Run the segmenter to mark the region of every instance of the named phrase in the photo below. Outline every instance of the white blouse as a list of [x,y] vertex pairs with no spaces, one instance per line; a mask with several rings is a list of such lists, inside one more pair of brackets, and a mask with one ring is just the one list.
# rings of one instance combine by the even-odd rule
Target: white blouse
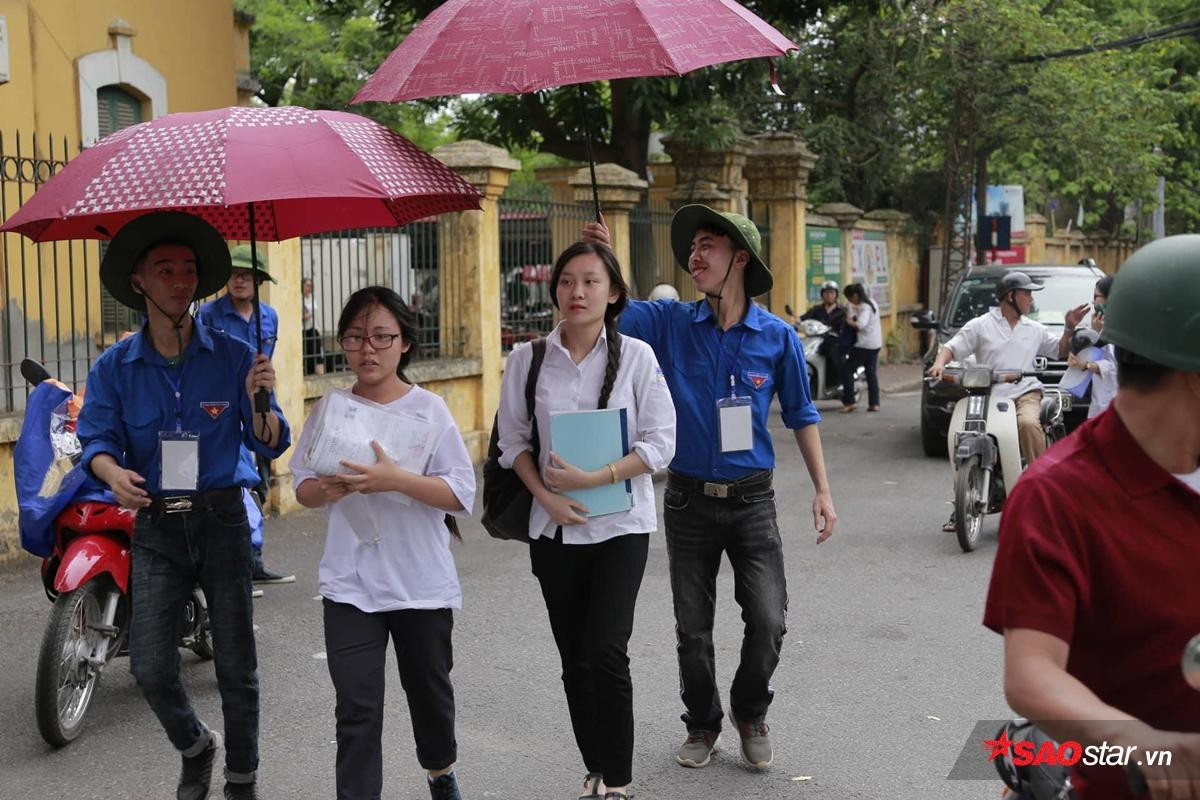
[[[640,340],[623,336],[620,363],[607,407],[626,409],[631,451],[636,453],[652,471],[666,467],[674,456],[676,414],[664,375],[649,344]],[[555,413],[596,409],[607,366],[607,339],[603,330],[591,352],[577,365],[561,342],[561,324],[547,337],[545,354],[535,392],[535,416],[540,442],[539,468],[543,477],[551,448],[550,419]],[[509,356],[502,383],[498,418],[500,465],[510,469],[519,453],[531,450],[532,428],[526,411],[525,384],[532,358],[532,344],[526,343],[516,347]],[[570,544],[596,543],[627,533],[647,533],[657,530],[657,515],[651,474],[645,473],[632,478],[633,504],[630,510],[590,518],[585,525],[563,525],[563,542]],[[535,499],[530,512],[529,537],[554,537],[556,526],[547,511]]]
[[[406,609],[462,608],[462,596],[444,519],[446,512],[392,491],[371,494],[351,493],[330,506],[326,542],[319,568],[319,593],[334,602],[350,604],[368,613]],[[476,489],[474,467],[450,411],[441,397],[414,384],[404,396],[383,407],[425,420],[443,429],[424,474],[443,479],[464,508],[453,516],[470,517]],[[305,481],[319,476],[303,467],[301,454],[306,451],[315,426],[306,424],[289,464],[296,489]],[[318,417],[323,398],[309,415],[310,420]],[[347,395],[350,389],[333,389]],[[355,396],[356,401],[371,402]]]
[[861,349],[877,350],[882,348],[882,337],[880,319],[878,313],[869,303],[864,302],[860,304],[849,303],[846,314],[851,317],[857,317],[855,322],[857,326],[855,346]]

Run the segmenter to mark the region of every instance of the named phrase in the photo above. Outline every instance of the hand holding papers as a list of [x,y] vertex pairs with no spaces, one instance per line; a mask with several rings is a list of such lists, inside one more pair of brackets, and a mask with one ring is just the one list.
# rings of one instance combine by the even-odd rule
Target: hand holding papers
[[[551,450],[563,460],[585,471],[593,471],[619,460],[629,453],[626,410],[621,408],[559,413],[551,418]],[[628,480],[613,484],[606,484],[593,488],[568,491],[561,494],[576,500],[587,508],[589,517],[629,510],[632,506],[632,488]]]

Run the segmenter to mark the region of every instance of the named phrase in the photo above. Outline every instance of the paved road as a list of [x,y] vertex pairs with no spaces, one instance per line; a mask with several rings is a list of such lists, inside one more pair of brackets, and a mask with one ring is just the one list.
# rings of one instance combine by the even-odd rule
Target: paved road
[[[996,798],[997,782],[951,782],[944,779],[977,720],[1004,717],[999,639],[978,624],[995,545],[995,520],[988,520],[980,550],[964,556],[951,535],[940,533],[950,486],[946,463],[922,457],[916,430],[917,394],[886,395],[882,414],[826,414],[822,432],[840,518],[838,535],[819,548],[810,529],[809,492],[798,452],[782,427],[775,430],[779,462],[777,487],[791,601],[788,633],[770,717],[776,756],[773,768],[763,775],[742,769],[734,749],[723,752],[706,770],[682,770],[672,759],[681,737],[666,555],[660,534],[653,541],[630,648],[636,695],[635,783],[640,798],[788,798],[834,800],[853,798]],[[466,599],[455,630],[460,779],[467,798],[574,798],[583,770],[573,746],[548,622],[522,546],[490,540],[473,521],[456,553]],[[37,651],[49,608],[31,565],[0,573],[0,798],[172,798],[178,762],[120,659],[105,672],[84,737],[59,752],[44,746],[37,732],[31,704]],[[333,694],[326,668],[315,569],[323,543],[323,514],[307,512],[268,522],[268,563],[299,574],[296,585],[270,587],[255,606],[263,697],[260,782],[265,798],[333,798]],[[389,681],[385,798],[426,798],[399,680]],[[727,573],[719,585],[717,660],[723,686],[731,680],[740,641],[740,623]],[[184,680],[204,718],[220,726],[220,705],[210,665],[184,654]]]

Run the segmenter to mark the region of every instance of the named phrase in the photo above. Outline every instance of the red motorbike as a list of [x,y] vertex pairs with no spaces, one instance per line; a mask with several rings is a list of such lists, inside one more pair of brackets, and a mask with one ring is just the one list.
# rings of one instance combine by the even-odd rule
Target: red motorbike
[[[79,736],[104,667],[115,657],[127,654],[131,611],[130,595],[131,545],[136,512],[118,506],[110,494],[74,464],[80,452],[67,405],[72,398],[68,388],[40,382],[27,403],[26,417],[15,455],[23,547],[43,557],[41,574],[44,590],[54,605],[43,637],[38,660],[35,695],[36,716],[40,734],[50,745],[64,746]],[[207,661],[213,657],[211,630],[204,594],[196,587],[180,618],[180,644]]]

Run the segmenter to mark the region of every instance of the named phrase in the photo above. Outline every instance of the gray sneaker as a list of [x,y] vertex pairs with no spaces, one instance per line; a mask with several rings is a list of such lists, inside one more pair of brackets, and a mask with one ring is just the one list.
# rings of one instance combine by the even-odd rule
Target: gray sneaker
[[712,754],[717,748],[720,736],[720,732],[698,731],[689,731],[687,739],[679,749],[676,758],[680,765],[691,768],[702,768],[709,764]]
[[742,756],[745,763],[751,769],[767,769],[771,765],[773,758],[773,752],[769,737],[769,727],[765,722],[745,723],[738,721],[730,711],[730,721],[738,731]]

